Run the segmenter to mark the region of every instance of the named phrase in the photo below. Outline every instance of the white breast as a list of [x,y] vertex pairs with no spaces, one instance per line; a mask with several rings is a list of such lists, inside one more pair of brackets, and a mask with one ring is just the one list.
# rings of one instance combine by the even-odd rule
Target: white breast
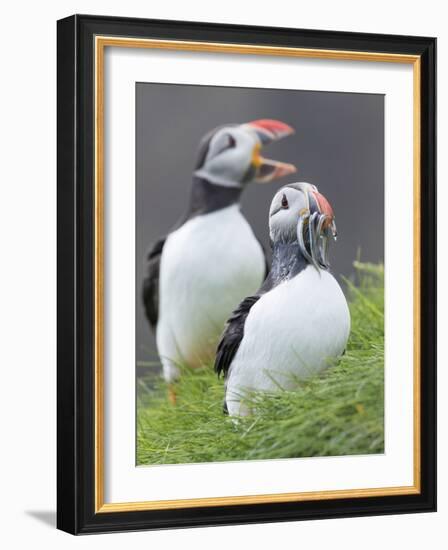
[[318,272],[314,267],[309,266],[294,278],[281,284],[266,294],[252,307],[246,320],[243,339],[232,363],[227,384],[226,399],[230,414],[241,414],[239,401],[241,394],[248,390],[276,390],[280,388],[290,389],[297,385],[298,381],[321,371],[332,364],[344,352],[350,331],[350,315],[345,297],[335,278],[329,273],[325,271]]
[[263,252],[250,227],[240,211],[237,204],[224,209],[192,219],[168,237],[163,250],[160,271],[160,294],[159,317],[157,328],[157,346],[164,368],[165,377],[169,382],[178,375],[177,365],[198,366],[213,359],[217,343],[225,322],[233,310],[244,297],[255,292],[263,281],[265,267]]

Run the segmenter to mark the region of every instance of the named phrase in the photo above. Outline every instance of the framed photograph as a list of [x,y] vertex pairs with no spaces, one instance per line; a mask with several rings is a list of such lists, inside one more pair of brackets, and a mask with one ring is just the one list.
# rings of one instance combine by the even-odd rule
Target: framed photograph
[[58,23],[58,527],[72,534],[434,511],[436,506],[436,357],[435,38],[239,26],[75,15]]

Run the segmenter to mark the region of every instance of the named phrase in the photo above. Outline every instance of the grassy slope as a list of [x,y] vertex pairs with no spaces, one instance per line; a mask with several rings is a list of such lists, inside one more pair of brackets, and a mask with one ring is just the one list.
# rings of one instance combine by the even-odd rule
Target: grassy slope
[[322,375],[302,383],[296,391],[284,391],[272,395],[260,394],[252,396],[257,402],[257,415],[236,421],[222,415],[223,381],[217,379],[210,367],[191,372],[186,371],[177,386],[178,403],[174,407],[167,401],[165,384],[159,380],[149,387],[144,378],[139,378],[137,464],[159,464],[298,457],[378,453],[383,452],[384,444],[383,415],[383,368],[384,364],[383,267],[357,263],[356,286],[347,281],[347,294],[349,298],[352,322],[352,329],[347,351],[341,362]]

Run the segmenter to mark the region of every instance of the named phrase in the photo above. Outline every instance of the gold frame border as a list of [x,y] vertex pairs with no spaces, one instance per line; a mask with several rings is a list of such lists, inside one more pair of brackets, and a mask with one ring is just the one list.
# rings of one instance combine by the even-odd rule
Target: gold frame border
[[[420,56],[382,53],[267,46],[190,41],[126,38],[111,36],[96,36],[94,44],[95,68],[95,257],[95,302],[94,319],[95,333],[94,346],[95,422],[94,426],[95,448],[95,485],[94,507],[96,513],[173,509],[214,506],[307,501],[417,494],[421,493],[421,429],[420,418],[421,398],[420,375],[421,362],[420,347],[420,285],[421,251],[420,241],[421,223],[420,207],[421,191],[421,131],[420,127],[421,117],[421,61]],[[414,377],[413,405],[414,409],[414,480],[412,486],[390,487],[256,495],[116,503],[104,503],[104,205],[104,52],[106,47],[147,48],[167,50],[278,56],[325,59],[413,64],[413,160],[414,242],[413,290],[414,304],[413,312],[414,318]]]

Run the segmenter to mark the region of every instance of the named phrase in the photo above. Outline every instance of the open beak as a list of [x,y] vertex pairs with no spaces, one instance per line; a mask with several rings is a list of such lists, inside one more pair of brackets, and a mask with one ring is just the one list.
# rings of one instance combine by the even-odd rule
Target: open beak
[[262,157],[260,153],[261,147],[268,144],[293,134],[294,132],[293,128],[286,124],[280,121],[267,119],[260,119],[244,124],[243,126],[255,132],[258,138],[259,142],[254,149],[252,157],[251,169],[255,171],[255,176],[253,180],[258,183],[267,183],[279,178],[297,172],[295,165],[291,164],[269,159]]

